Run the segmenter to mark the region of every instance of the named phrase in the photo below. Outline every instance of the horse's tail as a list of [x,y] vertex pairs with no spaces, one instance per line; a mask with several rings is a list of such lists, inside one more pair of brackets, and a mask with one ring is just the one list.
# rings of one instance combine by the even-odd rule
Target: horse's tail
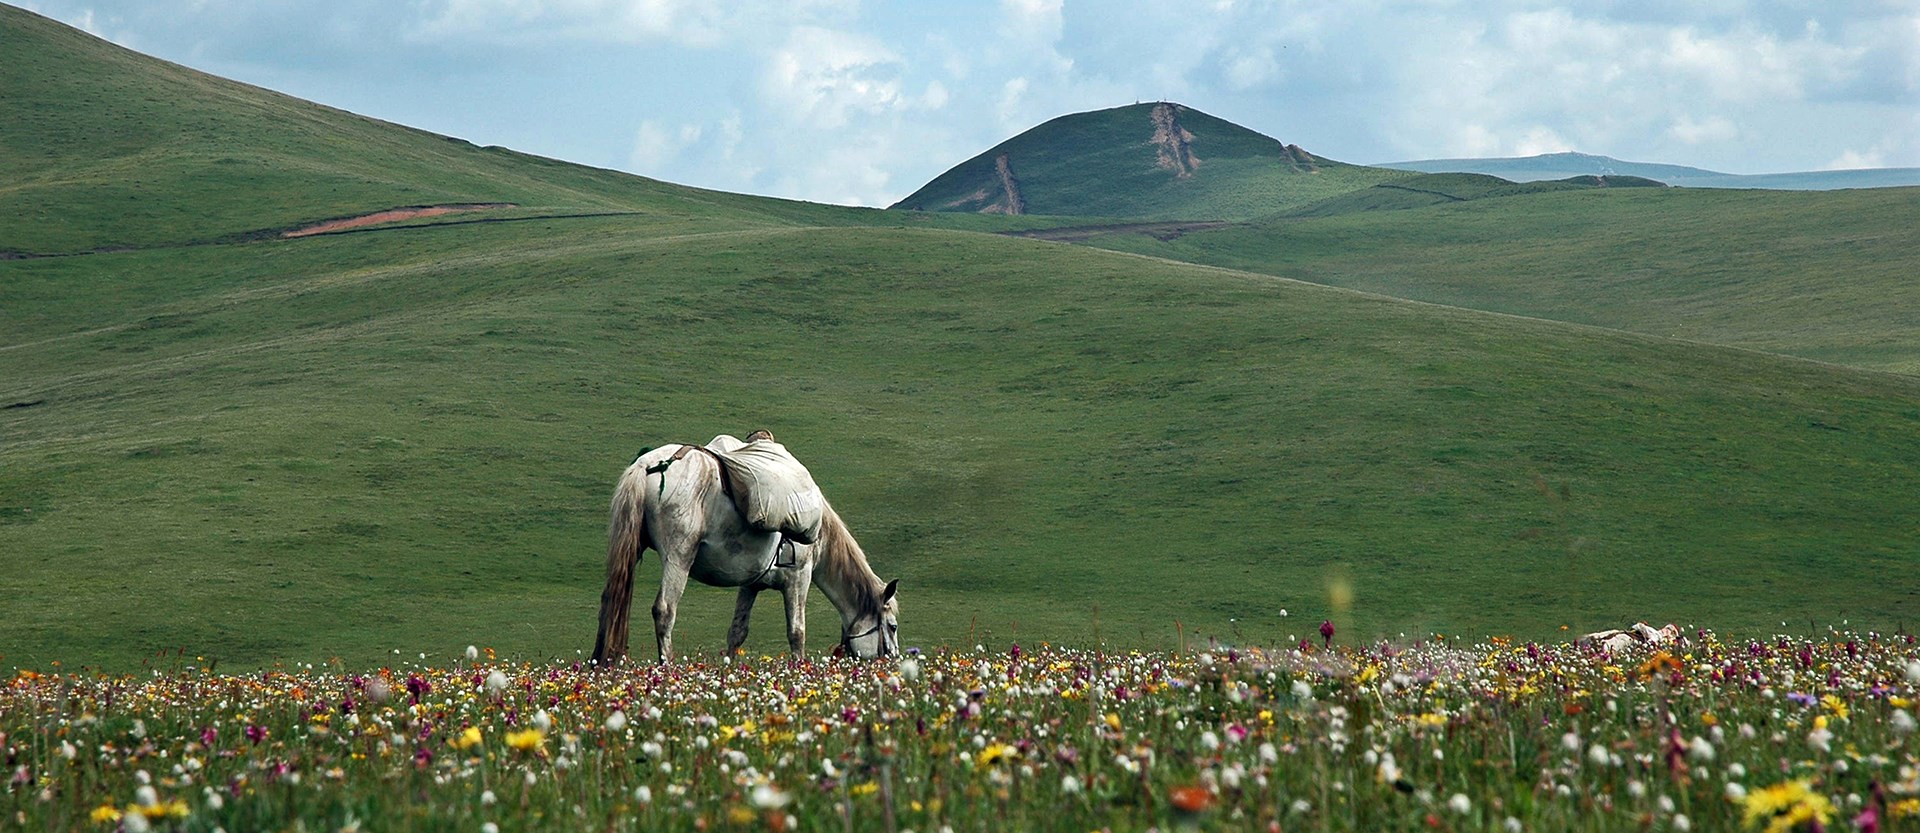
[[646,471],[642,463],[636,461],[620,476],[611,505],[607,562],[607,581],[602,597],[599,626],[593,658],[596,664],[604,666],[618,661],[626,655],[634,570],[647,543],[645,524]]

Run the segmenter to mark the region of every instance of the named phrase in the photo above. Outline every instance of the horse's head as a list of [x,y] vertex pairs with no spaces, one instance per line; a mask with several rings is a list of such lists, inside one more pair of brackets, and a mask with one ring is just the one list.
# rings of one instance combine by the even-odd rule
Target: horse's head
[[861,659],[871,659],[899,655],[896,590],[898,583],[898,578],[887,584],[874,607],[855,620],[849,627],[844,628],[841,644],[846,653]]

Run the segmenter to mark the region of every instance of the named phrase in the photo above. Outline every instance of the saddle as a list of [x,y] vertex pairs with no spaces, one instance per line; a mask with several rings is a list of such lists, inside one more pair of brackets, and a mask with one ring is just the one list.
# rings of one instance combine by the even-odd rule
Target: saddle
[[713,459],[719,468],[722,492],[728,497],[749,528],[768,533],[778,533],[783,538],[775,553],[775,566],[791,567],[797,559],[792,544],[813,544],[818,540],[825,513],[826,501],[806,468],[765,430],[753,432],[745,444],[729,449],[718,440],[706,446],[683,445],[674,455],[648,469],[649,473],[665,470],[672,463],[692,453],[703,453]]

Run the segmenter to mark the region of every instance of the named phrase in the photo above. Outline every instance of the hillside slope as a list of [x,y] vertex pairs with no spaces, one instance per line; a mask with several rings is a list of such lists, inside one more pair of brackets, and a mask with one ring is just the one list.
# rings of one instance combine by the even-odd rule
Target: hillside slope
[[1260,216],[1403,176],[1397,172],[1338,163],[1182,105],[1160,102],[1061,116],[1024,132],[947,171],[891,208],[918,211],[1131,217],[1166,219],[1230,219]]
[[1665,187],[1660,182],[1632,176],[1581,176],[1558,180],[1516,182],[1489,175],[1465,173],[1420,174],[1391,181],[1310,204],[1284,212],[1281,216],[1296,217],[1330,216],[1368,211],[1399,210],[1475,200],[1597,188],[1644,187]]
[[[1191,630],[1271,644],[1299,634],[1298,621],[1334,615],[1350,635],[1507,632],[1537,637],[1640,618],[1697,620],[1735,631],[1843,617],[1869,627],[1920,619],[1920,534],[1907,511],[1920,484],[1920,382],[1764,356],[1409,303],[1249,275],[988,235],[885,229],[727,229],[605,218],[436,228],[267,243],[0,263],[0,306],[21,287],[66,286],[46,326],[7,332],[0,432],[0,638],[10,662],[127,662],[174,645],[236,663],[339,655],[370,662],[391,648],[448,651],[471,642],[563,656],[590,643],[609,483],[639,447],[769,427],[807,460],[885,575],[903,577],[909,645],[970,644],[985,637],[1166,646],[1177,620]],[[732,594],[697,587],[681,624],[689,646],[711,648],[721,637]],[[1329,608],[1324,587],[1335,576],[1352,581],[1361,599],[1350,612]],[[755,650],[779,650],[769,603]]]
[[639,211],[661,214],[823,220],[832,209],[693,189],[489,147],[354,115],[144,56],[27,11],[0,4],[0,90],[5,106],[0,135],[0,254],[46,254],[207,241],[404,206],[452,203],[514,203],[530,210]]
[[1881,370],[1920,374],[1920,263],[1920,189],[1871,189],[1825,192],[1789,192],[1638,188],[1589,190],[1401,206],[1411,210],[1342,212],[1338,216],[1273,218],[1259,223],[1192,233],[1169,242],[1138,235],[1109,235],[1090,240],[1093,245],[1261,272],[1425,301],[1575,322],[1781,353]]
[[1638,176],[1682,187],[1790,190],[1812,190],[1920,186],[1920,168],[1886,168],[1758,174],[1731,174],[1686,166],[1626,161],[1590,154],[1563,152],[1524,157],[1435,159],[1385,163],[1379,167],[1434,173],[1472,173],[1492,175],[1520,182],[1563,179],[1575,176]]

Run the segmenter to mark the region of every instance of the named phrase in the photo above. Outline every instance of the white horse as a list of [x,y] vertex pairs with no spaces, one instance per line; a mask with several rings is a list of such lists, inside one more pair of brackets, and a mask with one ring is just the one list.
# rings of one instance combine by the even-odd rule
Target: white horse
[[[672,661],[672,633],[679,603],[689,576],[711,586],[739,588],[727,649],[730,656],[746,641],[753,600],[764,589],[779,589],[784,598],[789,646],[795,657],[804,656],[807,593],[815,580],[842,616],[841,647],[862,660],[898,654],[896,580],[884,583],[870,568],[863,552],[831,505],[826,507],[820,534],[812,545],[783,540],[782,534],[751,529],[722,485],[720,459],[695,446],[686,452],[677,443],[644,452],[619,477],[611,508],[606,586],[603,593],[594,661],[605,666],[626,656],[634,570],[644,549],[650,546],[662,554],[663,572],[659,594],[652,608],[660,662]],[[708,447],[728,452],[745,444],[732,436],[720,435]]]

